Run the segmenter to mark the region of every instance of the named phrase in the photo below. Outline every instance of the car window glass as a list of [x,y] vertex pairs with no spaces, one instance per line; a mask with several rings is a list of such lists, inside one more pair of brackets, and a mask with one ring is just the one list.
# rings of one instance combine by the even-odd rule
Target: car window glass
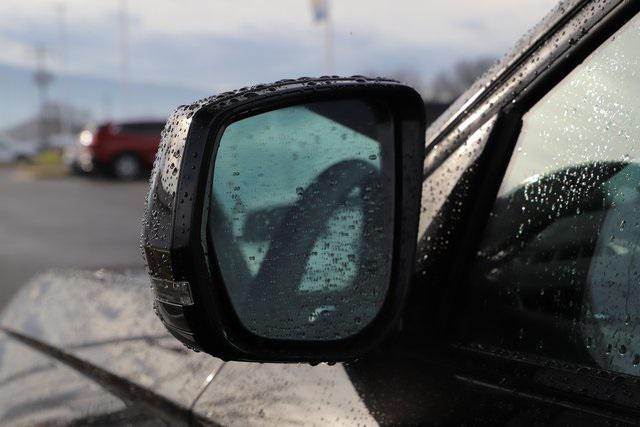
[[468,340],[480,346],[499,346],[632,374],[640,375],[640,206],[640,29],[640,17],[635,17],[589,57],[533,107],[523,118],[522,130],[501,185],[470,274],[472,325],[467,325]]

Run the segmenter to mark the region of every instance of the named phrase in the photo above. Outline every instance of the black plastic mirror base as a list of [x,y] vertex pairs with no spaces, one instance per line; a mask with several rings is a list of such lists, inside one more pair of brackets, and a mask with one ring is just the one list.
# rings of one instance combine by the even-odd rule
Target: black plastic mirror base
[[[166,126],[152,175],[145,217],[142,241],[154,292],[156,312],[170,332],[188,346],[226,360],[270,362],[330,362],[354,359],[371,350],[396,328],[404,306],[414,262],[422,177],[425,123],[423,99],[413,89],[395,81],[354,76],[349,78],[327,77],[280,81],[269,85],[259,85],[221,94],[177,109]],[[212,239],[207,231],[208,225],[213,171],[222,135],[229,125],[240,120],[268,112],[303,104],[320,103],[325,106],[347,99],[371,102],[384,106],[392,120],[393,158],[393,215],[389,215],[385,230],[393,230],[390,247],[391,259],[385,298],[373,320],[360,330],[343,337],[336,333],[336,339],[284,339],[267,338],[250,331],[238,316],[224,281],[219,263],[225,260],[215,255],[232,249],[228,246]],[[360,129],[360,123],[348,123],[349,128]],[[263,236],[269,234],[261,230],[253,236]]]

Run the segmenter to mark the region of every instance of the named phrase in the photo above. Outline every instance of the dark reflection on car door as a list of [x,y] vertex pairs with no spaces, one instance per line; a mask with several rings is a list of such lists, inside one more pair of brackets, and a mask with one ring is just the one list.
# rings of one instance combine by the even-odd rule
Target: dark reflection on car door
[[640,94],[639,72],[640,18],[636,15],[522,116],[522,128],[492,209],[469,278],[471,289],[469,300],[471,314],[466,339],[479,346],[489,345],[569,362],[588,365],[633,375],[640,376],[640,307],[637,302],[640,295],[640,150],[636,144],[639,138]]

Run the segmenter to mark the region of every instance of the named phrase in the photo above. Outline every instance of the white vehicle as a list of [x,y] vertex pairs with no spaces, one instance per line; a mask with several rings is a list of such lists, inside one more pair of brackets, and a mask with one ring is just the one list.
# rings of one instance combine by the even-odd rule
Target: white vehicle
[[3,134],[0,138],[0,163],[12,163],[20,161],[28,161],[37,154],[37,149],[35,145],[28,142],[21,141],[17,141]]

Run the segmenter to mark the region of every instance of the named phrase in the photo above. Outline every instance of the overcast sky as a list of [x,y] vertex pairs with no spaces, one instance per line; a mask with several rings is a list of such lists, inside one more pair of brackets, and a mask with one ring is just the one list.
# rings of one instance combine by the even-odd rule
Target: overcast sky
[[[215,91],[282,78],[323,74],[323,28],[313,21],[309,0],[128,0],[129,40],[129,77],[131,81],[176,85]],[[332,0],[331,5],[335,45],[335,74],[375,73],[382,74],[400,70],[411,70],[427,78],[447,68],[460,59],[502,55],[522,34],[551,9],[556,0]],[[118,23],[121,0],[7,0],[0,2],[0,62],[31,67],[34,62],[33,45],[44,45],[50,49],[49,64],[54,67],[60,40],[56,7],[64,7],[65,27],[65,68],[71,73],[112,78],[119,78],[119,40]]]

